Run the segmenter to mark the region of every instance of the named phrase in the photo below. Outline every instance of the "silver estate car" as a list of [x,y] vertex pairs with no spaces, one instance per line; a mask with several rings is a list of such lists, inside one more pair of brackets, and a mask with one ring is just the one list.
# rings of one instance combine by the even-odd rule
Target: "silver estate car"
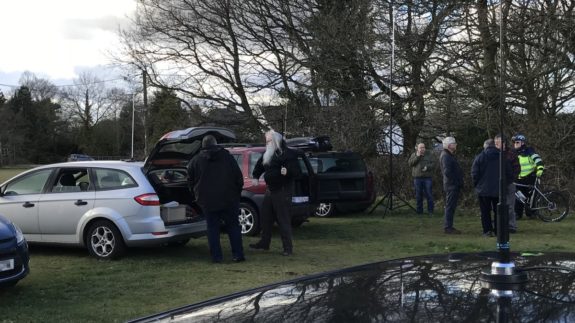
[[29,243],[65,244],[87,247],[91,255],[101,259],[112,259],[121,256],[128,247],[187,243],[189,239],[206,235],[206,222],[188,189],[186,164],[200,150],[202,137],[210,133],[221,140],[226,139],[232,140],[236,138],[228,129],[204,127],[187,129],[166,134],[158,143],[144,163],[121,161],[84,161],[53,164],[38,167],[22,173],[0,185],[0,213],[20,227]]

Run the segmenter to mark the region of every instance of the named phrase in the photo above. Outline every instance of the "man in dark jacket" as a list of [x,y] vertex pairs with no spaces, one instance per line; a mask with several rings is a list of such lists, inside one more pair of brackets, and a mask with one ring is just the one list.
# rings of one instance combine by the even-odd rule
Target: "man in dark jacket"
[[[500,163],[500,152],[495,146],[493,139],[487,139],[484,143],[484,149],[480,154],[476,156],[472,165],[471,176],[478,197],[481,215],[481,219],[484,236],[493,236],[496,231],[497,207],[499,200],[499,185]],[[510,164],[505,159],[504,163],[505,167],[505,175],[508,182],[512,180]],[[493,211],[494,218],[490,217]]]
[[216,145],[216,140],[212,135],[208,135],[203,138],[201,151],[191,160],[188,166],[189,181],[197,203],[201,208],[206,218],[208,243],[213,263],[220,263],[223,259],[219,235],[222,220],[226,228],[230,243],[234,262],[240,262],[245,260],[243,251],[241,229],[239,222],[239,205],[240,197],[243,186],[243,177],[240,169],[236,161],[227,150]]
[[457,145],[454,137],[446,137],[443,141],[443,150],[440,155],[440,166],[443,178],[443,187],[445,195],[445,205],[444,232],[447,234],[460,234],[461,232],[453,227],[454,215],[460,193],[463,186],[463,174],[460,166],[454,155],[457,147]]
[[283,249],[282,255],[287,256],[291,255],[293,251],[290,211],[291,202],[294,189],[294,180],[301,175],[301,170],[299,165],[297,153],[293,150],[287,147],[283,138],[279,133],[272,130],[265,134],[266,142],[266,150],[257,162],[252,173],[253,178],[258,179],[263,173],[267,187],[262,206],[261,218],[262,232],[260,241],[254,244],[250,244],[250,248],[257,249],[268,250],[271,242],[271,231],[275,220],[278,224],[282,241]]
[[497,134],[494,139],[496,148],[504,151],[504,156],[511,166],[512,179],[507,182],[507,188],[506,201],[508,206],[509,224],[509,233],[516,233],[518,228],[517,229],[517,224],[515,210],[515,199],[516,187],[514,182],[518,177],[521,169],[520,168],[519,161],[517,155],[513,149],[509,149],[506,142],[505,137],[500,134]]

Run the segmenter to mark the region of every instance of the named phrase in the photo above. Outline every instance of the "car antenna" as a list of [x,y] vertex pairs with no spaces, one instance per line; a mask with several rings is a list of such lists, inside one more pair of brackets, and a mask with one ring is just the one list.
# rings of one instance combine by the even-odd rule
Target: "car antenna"
[[499,129],[501,138],[501,142],[499,158],[499,201],[497,205],[497,243],[498,259],[492,262],[491,266],[482,272],[481,279],[491,289],[493,294],[500,298],[508,298],[512,295],[512,291],[522,289],[528,279],[527,273],[517,268],[511,258],[509,236],[509,224],[508,201],[506,200],[507,186],[505,172],[505,167],[506,157],[504,156],[505,138],[503,134],[504,126],[505,100],[505,82],[504,78],[505,72],[505,50],[503,45],[504,35],[503,6],[504,2],[500,2],[499,5],[499,39],[500,43],[499,50],[500,67],[499,86],[499,100],[500,120]]
[[[388,151],[389,173],[389,177],[390,179],[387,193],[366,212],[369,214],[373,213],[382,203],[385,207],[385,209],[382,217],[385,217],[388,211],[392,211],[397,208],[407,206],[416,212],[416,209],[394,191],[393,178],[393,142],[394,128],[393,119],[394,115],[393,110],[393,102],[394,102],[392,90],[393,90],[393,73],[395,62],[395,22],[394,1],[392,0],[390,4],[391,22],[391,49],[389,79],[389,107],[388,111],[389,117],[388,133],[389,139]],[[400,204],[396,203],[394,206],[394,197],[403,203]]]

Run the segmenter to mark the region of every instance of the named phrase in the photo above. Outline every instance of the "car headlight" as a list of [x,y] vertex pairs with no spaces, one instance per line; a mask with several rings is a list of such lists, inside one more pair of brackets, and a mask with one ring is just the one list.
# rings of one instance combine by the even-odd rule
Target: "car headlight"
[[12,224],[15,230],[16,234],[17,243],[19,244],[22,243],[25,239],[25,238],[22,232],[19,228],[19,227],[13,224]]

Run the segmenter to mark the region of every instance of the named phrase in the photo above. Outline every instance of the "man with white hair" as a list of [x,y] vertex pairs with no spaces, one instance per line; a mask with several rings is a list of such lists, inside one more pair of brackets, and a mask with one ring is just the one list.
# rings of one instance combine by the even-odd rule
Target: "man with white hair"
[[270,129],[265,135],[266,143],[266,150],[257,162],[252,173],[253,178],[258,179],[263,173],[267,188],[262,205],[261,216],[262,233],[260,241],[254,244],[250,244],[250,248],[255,249],[269,250],[271,239],[271,233],[274,221],[277,221],[280,231],[282,241],[283,249],[282,255],[287,256],[291,255],[293,251],[290,210],[291,202],[294,189],[294,180],[301,175],[301,171],[298,160],[297,153],[293,150],[287,147],[283,138],[280,134]]
[[453,227],[454,215],[460,192],[463,186],[463,173],[455,155],[457,144],[454,137],[446,137],[443,141],[443,150],[440,155],[440,166],[443,178],[443,187],[445,195],[444,231],[447,234],[460,234],[461,232]]

